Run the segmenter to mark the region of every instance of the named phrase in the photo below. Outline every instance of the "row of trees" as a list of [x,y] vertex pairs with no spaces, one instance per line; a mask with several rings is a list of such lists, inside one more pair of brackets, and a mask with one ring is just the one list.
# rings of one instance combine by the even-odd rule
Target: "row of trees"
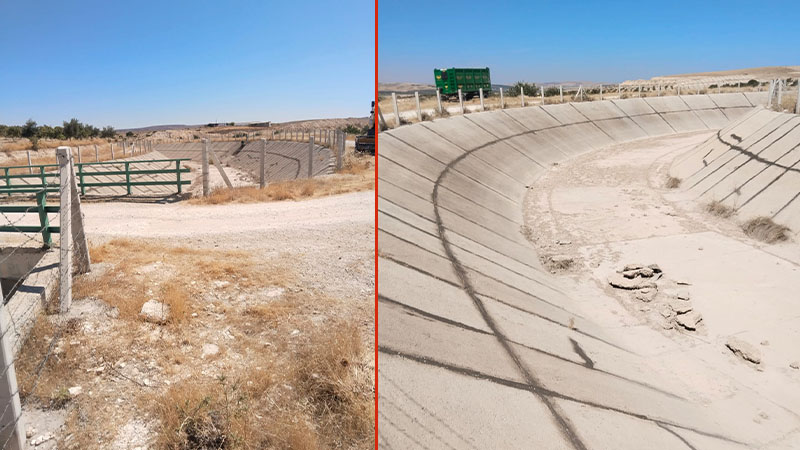
[[76,138],[80,139],[101,137],[102,138],[114,138],[116,135],[116,130],[110,126],[104,127],[102,130],[89,124],[85,124],[74,118],[69,121],[63,122],[62,126],[57,126],[53,127],[46,125],[38,125],[34,120],[30,119],[22,126],[9,126],[0,124],[0,137],[25,138],[36,140],[43,138],[58,139],[71,139]]

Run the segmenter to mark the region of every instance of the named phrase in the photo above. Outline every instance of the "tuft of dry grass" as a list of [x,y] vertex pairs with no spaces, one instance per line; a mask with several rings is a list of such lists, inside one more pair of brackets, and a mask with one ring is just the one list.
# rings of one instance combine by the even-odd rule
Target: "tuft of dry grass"
[[672,176],[668,176],[665,183],[665,187],[668,189],[676,189],[680,187],[682,180],[678,178]]
[[789,236],[790,228],[786,226],[776,223],[769,217],[764,216],[754,218],[745,222],[742,226],[744,233],[750,237],[771,244],[788,240]]
[[705,205],[705,210],[713,215],[724,218],[730,218],[735,212],[734,208],[726,205],[720,201],[714,200]]

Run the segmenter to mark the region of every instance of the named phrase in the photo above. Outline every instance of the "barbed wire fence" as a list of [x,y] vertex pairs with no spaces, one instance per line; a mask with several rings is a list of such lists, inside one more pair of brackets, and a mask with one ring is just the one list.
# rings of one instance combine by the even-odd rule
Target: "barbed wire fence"
[[[22,411],[35,392],[40,380],[67,323],[65,316],[71,306],[73,273],[81,274],[90,271],[90,260],[81,211],[72,153],[69,147],[60,147],[56,150],[59,166],[58,177],[51,177],[40,192],[44,195],[52,191],[57,191],[60,203],[58,213],[59,217],[58,240],[53,243],[46,242],[44,236],[49,227],[48,221],[41,221],[41,211],[34,207],[26,209],[21,218],[13,221],[3,212],[3,219],[14,229],[26,237],[22,244],[17,245],[0,259],[0,264],[7,262],[23,248],[32,248],[29,243],[41,241],[41,247],[48,252],[59,252],[58,272],[58,314],[48,319],[53,326],[53,334],[43,355],[21,355],[20,351],[40,312],[48,307],[55,291],[46,288],[42,290],[40,298],[24,303],[14,302],[13,296],[6,301],[6,292],[0,305],[0,362],[2,366],[0,373],[0,443],[1,449],[20,450],[26,447],[26,433]],[[21,392],[16,367],[23,357],[36,359],[33,371],[25,381],[30,386],[25,392]],[[35,213],[42,224],[41,228],[33,232],[19,224],[31,213]],[[16,292],[34,272],[41,269],[34,265],[14,283],[9,292]]]

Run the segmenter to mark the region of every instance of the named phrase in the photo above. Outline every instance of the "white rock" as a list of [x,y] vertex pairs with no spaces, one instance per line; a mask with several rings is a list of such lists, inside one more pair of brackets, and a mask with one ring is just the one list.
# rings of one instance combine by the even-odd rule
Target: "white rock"
[[680,325],[685,328],[689,330],[695,330],[699,322],[702,321],[702,315],[696,311],[692,311],[685,314],[681,314],[676,316],[675,321]]
[[68,388],[68,392],[71,397],[74,397],[82,393],[82,387],[80,386],[75,386],[73,387]]
[[756,364],[761,364],[761,356],[759,350],[750,344],[735,337],[730,337],[726,343],[726,346],[735,354],[741,358]]
[[153,323],[162,324],[168,320],[170,311],[169,305],[154,300],[150,300],[142,306],[140,313],[140,317],[146,321]]
[[678,299],[687,301],[690,299],[690,295],[689,291],[685,290],[680,290],[682,291],[678,291],[677,296]]
[[789,364],[790,368],[795,369],[800,369],[800,361],[795,361]]
[[207,343],[202,346],[202,356],[203,360],[204,358],[212,356],[218,354],[219,350],[218,346],[214,344]]
[[31,440],[30,444],[35,447],[40,445],[54,438],[54,435],[51,433],[47,433],[45,434],[37,437]]

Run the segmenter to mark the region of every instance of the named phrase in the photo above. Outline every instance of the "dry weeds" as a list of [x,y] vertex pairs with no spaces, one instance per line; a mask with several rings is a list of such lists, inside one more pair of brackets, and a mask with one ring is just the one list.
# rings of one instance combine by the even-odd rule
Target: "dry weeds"
[[769,217],[763,216],[749,220],[741,226],[746,235],[752,238],[771,244],[788,240],[790,229],[786,226],[776,223]]
[[665,182],[665,187],[668,189],[676,189],[680,187],[682,180],[678,178],[672,176],[668,176]]
[[[75,279],[75,302],[95,301],[109,310],[106,317],[78,317],[58,326],[59,316],[40,316],[18,362],[18,374],[22,396],[41,408],[67,408],[66,430],[60,438],[59,449],[109,448],[126,424],[136,421],[147,423],[157,449],[277,449],[370,448],[373,441],[374,392],[357,323],[352,317],[335,318],[341,301],[296,286],[291,270],[293,260],[280,257],[271,263],[255,259],[249,252],[199,249],[128,239],[116,239],[90,248],[94,270]],[[172,321],[163,326],[143,322],[137,311],[148,298],[155,298],[172,306]],[[218,342],[220,353],[207,359],[199,354],[203,342]],[[71,398],[66,389],[78,385],[85,387],[82,394]],[[52,354],[37,378],[42,356],[52,347]],[[267,295],[265,287],[279,288],[280,295]],[[318,322],[321,313],[327,320]]]
[[710,202],[705,206],[705,210],[713,215],[723,218],[730,218],[735,212],[734,208],[726,205],[720,201],[716,200]]
[[208,197],[195,197],[187,201],[191,204],[214,205],[234,203],[253,203],[275,201],[308,199],[374,189],[374,156],[357,156],[353,155],[345,159],[342,169],[335,174],[306,179],[292,180],[273,183],[262,189],[254,186],[215,189]]

